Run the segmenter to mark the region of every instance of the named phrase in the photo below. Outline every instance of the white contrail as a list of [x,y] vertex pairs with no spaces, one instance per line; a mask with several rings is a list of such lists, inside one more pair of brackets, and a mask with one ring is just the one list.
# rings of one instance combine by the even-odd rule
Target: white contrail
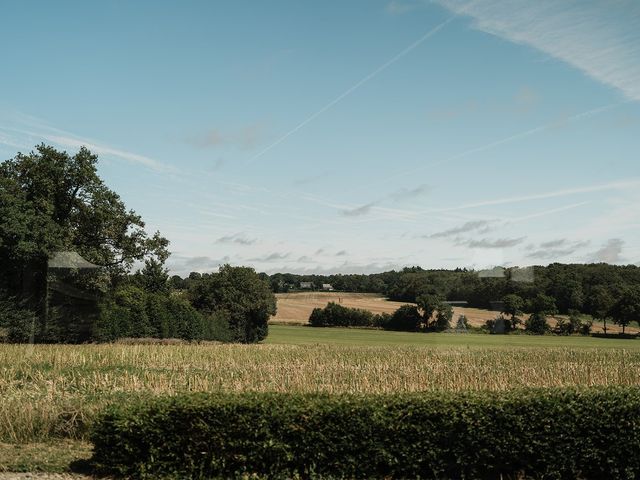
[[247,164],[250,164],[281,143],[323,113],[332,107],[361,86],[373,78],[393,64],[401,58],[409,53],[453,20],[455,16],[448,19],[430,30],[417,40],[386,62],[377,68],[333,100],[307,118],[285,134],[272,143],[248,160]]
[[506,222],[506,224],[511,223],[515,223],[554,214],[573,209],[592,203],[591,201],[584,201],[582,202],[576,203],[564,206],[546,210],[523,216],[515,218],[509,219]]
[[[502,139],[494,141],[490,143],[464,151],[451,157],[412,169],[403,171],[391,176],[386,177],[385,184],[391,180],[408,175],[430,168],[461,159],[476,153],[488,150],[507,143],[530,136],[543,131],[556,127],[565,123],[569,123],[596,115],[603,112],[631,102],[632,100],[625,101],[602,106],[573,115],[565,119],[557,120],[548,123],[522,132],[517,133]],[[377,184],[372,186],[377,186],[382,184]]]
[[635,189],[640,188],[640,179],[631,179],[581,187],[570,188],[536,194],[518,196],[470,203],[452,207],[424,211],[424,213],[439,212],[446,212],[481,207],[516,203],[529,201],[568,196],[578,194],[590,193],[609,190],[618,190]]

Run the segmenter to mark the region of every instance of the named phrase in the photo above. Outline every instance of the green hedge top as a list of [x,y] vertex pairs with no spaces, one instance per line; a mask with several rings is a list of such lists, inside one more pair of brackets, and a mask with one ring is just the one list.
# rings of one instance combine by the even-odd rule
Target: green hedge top
[[635,388],[599,388],[595,389],[545,389],[511,391],[506,393],[437,393],[381,395],[210,394],[157,398],[112,408],[99,421],[93,434],[95,464],[105,472],[137,477],[171,475],[183,478],[235,477],[245,474],[256,474],[270,477],[425,478],[499,478],[503,475],[521,478],[522,474],[536,478],[634,478],[640,475],[640,390]]

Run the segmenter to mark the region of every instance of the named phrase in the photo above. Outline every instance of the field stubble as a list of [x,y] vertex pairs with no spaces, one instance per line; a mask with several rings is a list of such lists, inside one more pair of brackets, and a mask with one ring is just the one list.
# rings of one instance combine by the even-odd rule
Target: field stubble
[[526,348],[515,347],[506,349],[457,347],[438,349],[415,346],[380,347],[323,345],[117,345],[61,345],[35,346],[3,345],[0,349],[0,441],[15,443],[46,440],[59,437],[85,438],[88,424],[105,405],[125,397],[150,394],[172,394],[186,392],[233,392],[256,391],[289,392],[367,393],[409,392],[442,389],[455,391],[484,389],[497,391],[521,387],[620,385],[640,385],[640,351],[622,349]]

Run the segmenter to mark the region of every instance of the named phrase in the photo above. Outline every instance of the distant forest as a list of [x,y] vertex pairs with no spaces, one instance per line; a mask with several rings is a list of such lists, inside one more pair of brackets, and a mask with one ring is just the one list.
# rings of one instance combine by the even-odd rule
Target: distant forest
[[[640,267],[633,265],[618,266],[603,263],[591,264],[566,264],[554,263],[547,266],[528,267],[534,271],[527,277],[532,281],[520,281],[522,275],[518,275],[523,269],[504,269],[499,277],[483,277],[481,273],[466,269],[444,270],[432,270],[415,267],[373,274],[298,275],[289,273],[259,274],[271,284],[272,290],[277,293],[299,290],[301,282],[311,282],[315,290],[321,290],[323,284],[330,284],[336,291],[377,293],[396,301],[413,302],[421,295],[437,294],[449,301],[466,301],[470,307],[489,308],[508,294],[517,294],[525,300],[532,300],[541,294],[554,298],[558,312],[565,314],[574,309],[600,318],[599,310],[603,309],[602,304],[620,297],[630,289],[636,289],[640,283]],[[175,276],[170,280],[175,288],[186,288],[189,282],[198,277],[199,273],[193,273],[185,279]]]

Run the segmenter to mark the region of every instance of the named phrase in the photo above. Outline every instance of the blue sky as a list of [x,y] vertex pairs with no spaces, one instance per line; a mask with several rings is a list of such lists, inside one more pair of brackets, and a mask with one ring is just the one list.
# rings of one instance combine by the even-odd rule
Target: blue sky
[[0,32],[0,158],[6,159],[43,141],[73,152],[84,144],[100,155],[100,175],[145,219],[150,230],[159,229],[171,242],[173,272],[212,271],[223,261],[267,271],[367,273],[410,265],[453,268],[600,261],[637,264],[640,257],[640,3],[633,1],[417,0],[283,1],[235,1],[71,2],[20,1],[4,4]]

